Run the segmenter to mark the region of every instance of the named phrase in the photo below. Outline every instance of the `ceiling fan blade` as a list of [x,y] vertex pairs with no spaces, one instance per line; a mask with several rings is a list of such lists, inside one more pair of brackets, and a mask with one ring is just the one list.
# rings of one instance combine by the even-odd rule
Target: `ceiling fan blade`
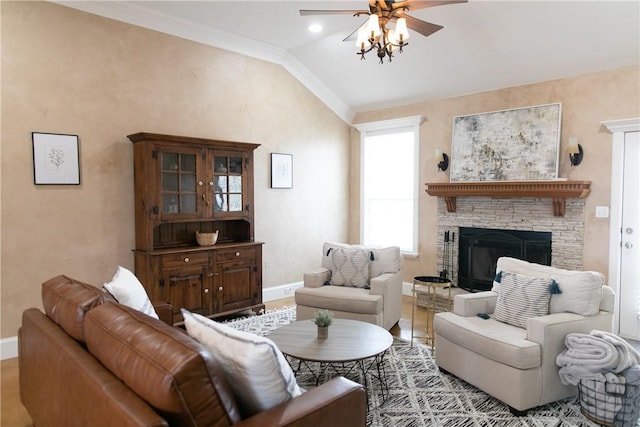
[[439,25],[427,22],[410,16],[406,14],[399,15],[406,19],[407,27],[423,35],[424,36],[428,36],[438,31],[444,27]]
[[463,3],[465,3],[469,0],[406,0],[404,1],[400,1],[393,3],[392,7],[394,10],[400,8],[407,8],[411,11],[426,8],[440,6],[445,5]]
[[365,14],[369,14],[369,10],[299,10],[300,16],[315,15],[323,15],[344,14],[354,15]]
[[344,42],[355,41],[358,37],[358,32],[362,27],[366,27],[368,21],[364,21],[361,25],[357,25],[359,26],[354,30],[348,36],[341,40]]
[[357,38],[357,34],[360,29],[361,28],[366,25],[367,25],[367,21],[364,22],[364,23],[359,26],[351,33],[345,38],[344,37],[343,42],[350,41],[355,41]]

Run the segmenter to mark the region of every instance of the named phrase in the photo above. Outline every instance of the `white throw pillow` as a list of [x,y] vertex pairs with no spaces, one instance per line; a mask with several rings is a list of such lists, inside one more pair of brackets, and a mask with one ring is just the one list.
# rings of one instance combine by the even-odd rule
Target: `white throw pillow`
[[[555,279],[562,293],[551,295],[549,313],[556,313],[569,312],[585,316],[595,315],[599,312],[599,308],[602,297],[602,288],[604,284],[604,275],[594,271],[575,271],[546,266],[508,257],[502,257],[497,260],[496,275],[500,272],[511,272],[530,276]],[[500,285],[494,281],[492,290],[499,293]]]
[[109,283],[105,283],[104,287],[119,303],[144,313],[158,320],[158,316],[143,286],[134,274],[130,271],[123,267],[119,266],[115,274]]
[[240,331],[195,313],[182,309],[185,324],[188,334],[207,347],[221,366],[238,402],[243,418],[248,417],[273,407],[303,393],[296,381],[295,376],[290,366],[279,349],[270,339],[247,332]]
[[352,249],[334,248],[329,255],[331,259],[330,265],[331,275],[330,284],[336,286],[351,286],[361,288],[368,286],[369,282],[369,266],[371,251],[360,249]]
[[372,249],[374,258],[370,264],[371,278],[377,277],[386,273],[397,273],[400,269],[400,248],[396,246],[381,248],[376,248]]
[[494,312],[494,319],[506,323],[525,329],[527,328],[527,319],[546,315],[549,313],[550,287],[554,281],[553,279],[527,276],[514,273],[504,272],[501,275],[501,284]]

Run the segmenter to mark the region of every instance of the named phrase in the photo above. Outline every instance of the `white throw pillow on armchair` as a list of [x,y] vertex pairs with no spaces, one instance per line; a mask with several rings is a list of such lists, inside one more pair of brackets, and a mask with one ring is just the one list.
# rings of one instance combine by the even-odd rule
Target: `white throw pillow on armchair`
[[392,247],[378,248],[372,248],[373,255],[373,259],[370,264],[371,278],[377,277],[386,273],[397,273],[401,268],[401,259],[400,248],[397,246],[390,246]]

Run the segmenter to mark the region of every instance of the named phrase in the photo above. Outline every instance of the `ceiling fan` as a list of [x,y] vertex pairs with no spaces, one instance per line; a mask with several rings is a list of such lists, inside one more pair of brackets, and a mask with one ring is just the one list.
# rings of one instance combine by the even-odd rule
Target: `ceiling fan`
[[[350,14],[354,16],[368,15],[369,19],[343,40],[352,40],[353,35],[357,33],[356,46],[360,49],[356,53],[365,59],[365,54],[375,49],[381,64],[386,56],[390,63],[395,50],[402,52],[403,47],[407,45],[409,35],[407,27],[425,36],[429,36],[444,27],[409,16],[406,12],[430,7],[467,2],[467,0],[443,0],[439,1],[421,0],[404,0],[400,1],[388,0],[369,0],[369,10],[299,10],[301,16],[313,15]],[[395,28],[387,28],[387,24],[395,21]]]

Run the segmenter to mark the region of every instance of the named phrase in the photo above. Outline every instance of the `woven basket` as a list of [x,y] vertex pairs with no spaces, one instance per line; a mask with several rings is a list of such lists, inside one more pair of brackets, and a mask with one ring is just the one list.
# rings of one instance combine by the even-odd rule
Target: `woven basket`
[[578,387],[579,397],[581,405],[581,411],[584,416],[590,420],[605,427],[628,426],[637,426],[640,421],[640,405],[627,405],[627,400],[632,398],[626,396],[637,396],[639,391],[637,385],[618,383],[614,383],[592,379],[593,380],[583,380],[579,382]]
[[219,231],[215,231],[214,233],[201,233],[197,231],[196,232],[196,239],[197,243],[201,246],[214,246],[217,241]]

